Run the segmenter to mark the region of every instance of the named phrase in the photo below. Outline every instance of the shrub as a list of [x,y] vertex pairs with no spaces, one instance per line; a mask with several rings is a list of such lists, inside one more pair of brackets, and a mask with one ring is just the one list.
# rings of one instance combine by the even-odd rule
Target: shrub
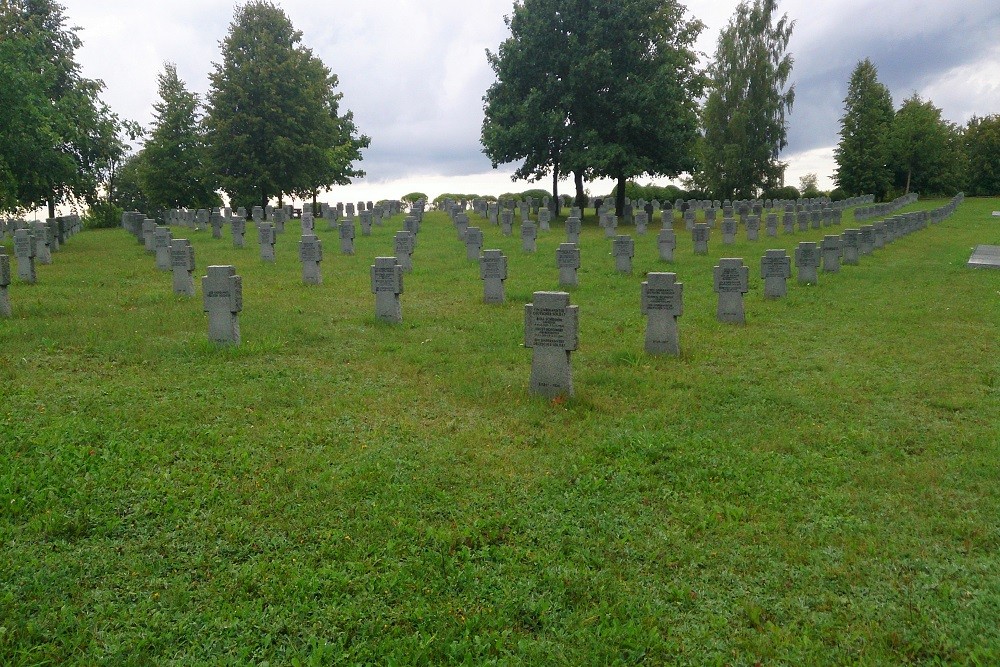
[[785,186],[773,190],[766,193],[766,199],[793,200],[798,200],[800,197],[800,193],[797,187],[791,186]]
[[90,229],[114,228],[121,225],[121,217],[124,212],[122,208],[111,203],[106,200],[101,200],[92,205],[83,219],[84,228]]

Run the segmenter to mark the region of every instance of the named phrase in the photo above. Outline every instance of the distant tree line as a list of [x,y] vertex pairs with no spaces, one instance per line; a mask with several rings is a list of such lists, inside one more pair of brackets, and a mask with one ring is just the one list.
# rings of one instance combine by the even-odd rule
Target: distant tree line
[[[675,0],[522,0],[506,19],[511,34],[495,52],[486,52],[497,79],[484,94],[483,151],[495,165],[519,163],[512,179],[532,182],[551,177],[554,196],[561,178],[573,176],[578,204],[585,200],[584,181],[608,177],[618,182],[613,192],[620,213],[625,197],[641,189],[634,180],[640,176],[680,178],[684,188],[656,194],[719,199],[819,195],[814,174],[797,188],[784,183],[786,164],[778,158],[787,143],[787,119],[795,99],[794,85],[789,83],[794,60],[787,50],[794,26],[786,14],[779,15],[777,0],[743,0],[719,36],[712,63],[700,71],[692,44],[703,27]],[[912,190],[928,195],[950,195],[962,189],[973,195],[1000,195],[1000,121],[997,116],[973,119],[963,128],[943,120],[940,109],[914,95],[895,111],[887,89],[878,83],[874,65],[864,60],[851,76],[838,149],[835,198],[872,193],[883,199]]]
[[232,205],[249,207],[287,196],[315,199],[318,190],[365,175],[355,166],[371,139],[357,131],[351,111],[341,110],[337,76],[308,48],[283,11],[268,0],[253,0],[238,7],[222,46],[222,57],[210,73],[211,86],[205,103],[185,86],[173,63],[166,63],[158,78],[159,99],[154,105],[154,119],[141,149],[133,153],[129,142],[144,134],[135,123],[121,120],[98,99],[103,83],[82,77],[74,56],[81,43],[74,29],[65,27],[64,7],[51,0],[4,0],[0,8],[0,104],[4,110],[0,124],[0,211],[30,210],[46,203],[52,216],[56,206],[67,202],[87,204],[103,223],[114,224],[122,209],[136,209],[152,214],[175,206],[209,208],[221,204],[220,191],[227,194]]

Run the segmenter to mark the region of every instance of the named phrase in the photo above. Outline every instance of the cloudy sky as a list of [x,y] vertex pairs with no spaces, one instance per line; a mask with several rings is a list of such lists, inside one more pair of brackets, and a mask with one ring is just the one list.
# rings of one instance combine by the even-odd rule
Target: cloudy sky
[[[284,0],[279,3],[304,36],[304,41],[339,77],[345,107],[354,111],[357,126],[373,139],[362,164],[369,176],[349,187],[333,189],[327,200],[397,198],[410,191],[494,194],[527,189],[530,185],[510,182],[511,167],[492,170],[479,145],[483,95],[494,78],[484,56],[508,35],[503,16],[511,12],[513,0]],[[781,157],[790,162],[787,181],[795,186],[803,173],[818,173],[821,187],[832,188],[833,155],[849,75],[859,60],[869,56],[875,63],[897,106],[915,91],[942,108],[947,119],[962,124],[972,116],[1000,112],[1000,1],[990,0],[783,0],[779,7],[797,22],[789,49],[795,60],[796,103],[789,119],[789,146]],[[220,60],[220,46],[234,13],[234,0],[170,0],[150,3],[131,0],[63,0],[70,23],[79,27],[84,46],[78,55],[86,76],[106,82],[105,100],[120,114],[148,126],[156,96],[156,76],[165,61],[174,62],[190,89],[205,95],[212,63]],[[688,12],[707,24],[696,48],[711,56],[719,34],[736,7],[736,0],[688,0]],[[610,190],[610,183],[589,184],[594,195]]]

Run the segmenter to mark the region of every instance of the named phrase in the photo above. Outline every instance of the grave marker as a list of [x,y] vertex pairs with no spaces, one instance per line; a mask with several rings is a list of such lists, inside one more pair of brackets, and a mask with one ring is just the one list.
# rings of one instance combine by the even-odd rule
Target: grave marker
[[791,277],[791,258],[787,256],[784,249],[767,249],[761,260],[761,276],[765,283],[764,298],[780,298],[787,295],[787,279]]
[[240,341],[240,332],[238,318],[242,308],[242,278],[236,274],[235,266],[208,266],[207,275],[202,278],[203,300],[203,307],[209,318],[209,340],[219,344],[231,344],[238,345]]
[[683,314],[683,284],[676,281],[676,273],[648,273],[647,280],[641,283],[641,313],[647,316],[647,323],[645,335],[645,351],[650,354],[666,354],[680,356],[679,335],[676,319]]
[[299,258],[302,265],[302,278],[304,283],[316,285],[322,284],[322,277],[320,265],[323,258],[321,240],[314,234],[306,233],[302,235],[299,244]]
[[482,250],[482,255],[479,259],[480,265],[480,277],[483,282],[484,293],[483,298],[484,303],[491,304],[499,304],[505,302],[504,282],[507,277],[507,257],[503,255],[502,250],[494,249]]
[[713,289],[718,295],[717,318],[720,322],[743,324],[745,319],[743,295],[749,291],[749,268],[744,266],[742,258],[722,258],[714,268],[713,275]]
[[465,234],[465,243],[467,260],[472,261],[478,261],[479,257],[484,241],[483,233],[481,229],[477,227],[468,227]]
[[415,247],[415,236],[412,231],[403,230],[396,233],[394,239],[394,250],[398,261],[404,272],[412,272],[413,268],[412,261],[412,257]]
[[27,228],[19,228],[14,231],[14,252],[17,263],[18,275],[18,279],[24,282],[34,284],[36,281],[36,270],[35,266],[36,246],[35,238]]
[[577,272],[580,267],[580,260],[581,256],[579,246],[575,243],[563,243],[558,246],[556,254],[556,263],[559,270],[559,284],[562,286],[578,286],[578,281]]
[[352,218],[348,218],[341,222],[339,228],[339,234],[341,253],[347,255],[354,255],[354,249],[355,227]]
[[537,231],[535,225],[530,222],[522,222],[521,227],[522,248],[526,252],[532,253],[536,251],[536,241]]
[[245,242],[246,222],[244,217],[237,215],[231,219],[231,228],[233,244],[233,248],[241,248],[245,247]]
[[195,296],[195,288],[192,274],[195,268],[195,260],[194,249],[188,239],[172,239],[170,246],[170,255],[173,278],[173,294]]
[[710,234],[710,230],[707,224],[700,223],[695,225],[691,231],[694,248],[694,254],[708,254],[708,246]]
[[632,274],[632,262],[634,255],[634,239],[629,235],[616,235],[613,241],[612,248],[612,253],[615,258],[616,271],[620,273]]
[[856,229],[846,229],[841,233],[843,255],[842,262],[846,265],[857,265],[859,262],[860,248],[860,230]]
[[825,235],[821,243],[822,263],[823,271],[827,273],[837,273],[840,269],[840,261],[842,254],[842,241],[840,235]]
[[163,271],[171,271],[170,246],[172,239],[172,235],[169,227],[163,226],[157,226],[154,230],[153,246],[154,246],[156,269]]
[[533,350],[532,364],[529,387],[531,392],[550,398],[573,394],[572,375],[570,355],[578,347],[578,306],[570,305],[570,295],[565,292],[534,292],[533,303],[525,304],[525,321],[524,346]]
[[657,241],[659,256],[661,261],[672,262],[674,259],[674,253],[676,246],[676,236],[673,228],[664,228],[659,231]]
[[260,255],[262,260],[272,262],[276,261],[275,250],[274,248],[276,240],[276,231],[273,223],[269,222],[260,222],[258,228],[258,239],[260,247]]
[[402,268],[395,257],[376,257],[375,264],[371,265],[371,288],[375,296],[375,315],[378,320],[390,323],[397,323],[402,322],[400,296],[403,292],[403,275]]
[[820,249],[816,242],[800,242],[795,251],[795,263],[798,270],[798,284],[816,285],[818,282],[818,276],[817,271],[820,265],[821,259]]

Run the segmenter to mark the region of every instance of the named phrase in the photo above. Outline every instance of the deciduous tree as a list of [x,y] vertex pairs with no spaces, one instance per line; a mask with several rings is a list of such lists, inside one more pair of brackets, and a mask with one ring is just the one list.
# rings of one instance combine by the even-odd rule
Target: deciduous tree
[[717,198],[752,197],[781,185],[785,164],[777,159],[787,143],[786,115],[791,111],[794,100],[794,84],[786,87],[794,61],[786,51],[795,24],[785,14],[777,18],[777,0],[746,0],[738,5],[728,25],[720,34],[714,60],[710,68],[709,92],[704,109],[704,174],[710,189]]

